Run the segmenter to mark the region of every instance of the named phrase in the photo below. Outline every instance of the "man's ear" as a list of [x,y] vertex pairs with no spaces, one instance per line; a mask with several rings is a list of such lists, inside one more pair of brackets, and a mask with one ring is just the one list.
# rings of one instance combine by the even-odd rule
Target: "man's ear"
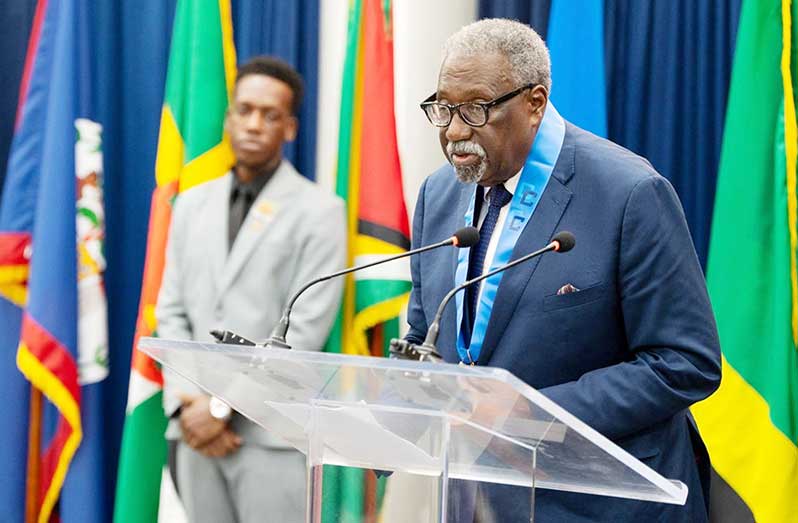
[[284,129],[284,141],[291,142],[295,140],[298,130],[298,121],[295,116],[291,116],[288,121]]
[[543,118],[549,95],[547,89],[541,85],[536,85],[525,94],[531,110],[531,117],[534,124],[539,124]]

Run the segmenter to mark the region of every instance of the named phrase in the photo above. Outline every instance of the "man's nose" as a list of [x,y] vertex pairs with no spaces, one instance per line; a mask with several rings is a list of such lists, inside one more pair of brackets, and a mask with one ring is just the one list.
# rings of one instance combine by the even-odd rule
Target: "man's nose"
[[251,111],[244,120],[244,124],[246,129],[252,131],[259,131],[263,129],[264,125],[264,116],[258,111]]
[[473,131],[472,127],[465,123],[461,117],[458,111],[454,111],[451,122],[446,129],[445,135],[448,141],[452,142],[469,139]]

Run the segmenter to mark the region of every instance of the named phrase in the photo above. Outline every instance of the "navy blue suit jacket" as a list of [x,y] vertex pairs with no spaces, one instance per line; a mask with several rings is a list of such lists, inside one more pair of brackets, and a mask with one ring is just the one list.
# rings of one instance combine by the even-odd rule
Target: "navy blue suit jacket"
[[[707,454],[687,407],[711,394],[720,382],[720,352],[717,331],[704,280],[680,204],[672,187],[644,158],[567,123],[564,143],[549,183],[532,218],[516,243],[511,260],[544,246],[558,230],[572,230],[578,242],[570,253],[545,255],[503,273],[477,364],[505,368],[665,476],[681,480],[690,488],[686,507],[542,490],[537,493],[536,516],[540,522],[639,521],[698,522],[707,520],[705,500],[709,473]],[[413,226],[413,248],[443,240],[460,227],[475,186],[459,183],[448,164],[425,180],[419,194]],[[439,248],[412,258],[413,287],[408,312],[409,340],[420,344],[443,296],[453,287],[457,253]],[[496,521],[528,521],[530,490],[482,483],[480,496],[495,510]],[[458,362],[456,312],[453,300],[444,313],[438,347],[446,361]],[[450,510],[455,521],[472,512],[453,501]],[[581,291],[557,296],[558,288],[570,283]]]

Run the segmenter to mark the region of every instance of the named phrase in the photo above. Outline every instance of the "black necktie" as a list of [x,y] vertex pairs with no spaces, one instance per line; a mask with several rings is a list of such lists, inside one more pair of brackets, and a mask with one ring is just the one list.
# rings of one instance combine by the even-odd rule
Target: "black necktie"
[[[488,211],[480,228],[478,244],[472,248],[467,279],[472,279],[482,274],[489,243],[498,219],[501,209],[512,200],[512,194],[501,184],[491,188],[488,194],[489,204]],[[466,293],[469,325],[465,332],[468,344],[470,345],[470,335],[473,328],[479,293],[480,283],[468,286]]]
[[233,194],[231,199],[229,217],[228,229],[229,239],[228,247],[230,250],[246,217],[246,215],[254,200],[253,196],[248,188],[243,186],[238,186],[233,189]]

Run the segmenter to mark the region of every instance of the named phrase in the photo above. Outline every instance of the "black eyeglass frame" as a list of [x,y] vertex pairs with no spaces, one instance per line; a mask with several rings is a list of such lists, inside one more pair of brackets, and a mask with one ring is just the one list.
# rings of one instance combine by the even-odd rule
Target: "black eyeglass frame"
[[[529,83],[487,102],[476,102],[472,101],[455,104],[448,104],[435,101],[438,92],[432,94],[420,104],[420,107],[432,125],[442,128],[450,125],[456,111],[464,123],[472,127],[481,127],[486,125],[489,120],[489,109],[513,98],[525,90],[536,87],[539,84]],[[485,115],[485,119],[483,123],[477,124],[471,122],[461,113],[460,108],[466,105],[472,105],[481,107]],[[433,122],[426,108],[435,105],[448,108],[449,113],[449,120],[444,124],[437,124]]]

